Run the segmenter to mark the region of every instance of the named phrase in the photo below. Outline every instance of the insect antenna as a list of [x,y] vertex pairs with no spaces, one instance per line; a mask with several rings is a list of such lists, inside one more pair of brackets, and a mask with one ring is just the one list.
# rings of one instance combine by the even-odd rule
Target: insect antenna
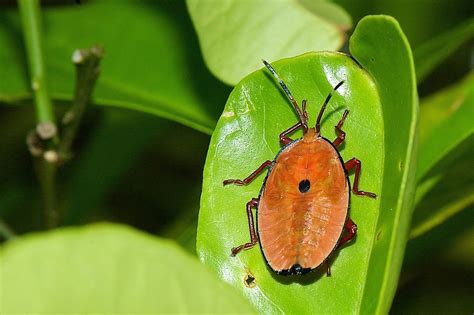
[[320,124],[322,117],[324,110],[325,112],[326,107],[332,96],[332,95],[345,81],[343,80],[337,84],[329,94],[326,99],[322,106],[318,115],[315,128],[316,129],[316,133],[319,137],[320,133]]
[[306,108],[307,100],[305,99],[303,100],[302,101],[302,109],[304,120],[306,123],[307,125],[308,118],[308,114],[306,110]]
[[[288,88],[281,78],[278,75],[271,65],[266,61],[262,59],[262,60],[264,64],[278,81],[285,93],[287,97],[293,106],[303,126],[304,131],[306,131],[308,127],[307,126],[307,115],[304,114],[301,110],[293,96]],[[303,106],[305,107],[305,103]]]

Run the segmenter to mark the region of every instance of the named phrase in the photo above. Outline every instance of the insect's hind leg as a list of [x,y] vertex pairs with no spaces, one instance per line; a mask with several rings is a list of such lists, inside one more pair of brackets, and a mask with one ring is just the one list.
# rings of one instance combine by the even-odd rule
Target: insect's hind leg
[[252,211],[252,208],[257,206],[259,202],[259,199],[255,198],[253,198],[247,203],[246,208],[247,212],[248,222],[250,237],[250,242],[241,245],[236,247],[232,248],[231,252],[231,256],[236,256],[240,251],[244,249],[248,249],[252,247],[258,242],[258,238],[255,229]]
[[357,232],[357,226],[351,218],[347,218],[346,222],[344,226],[345,231],[347,232],[345,236],[341,239],[336,248],[340,248],[341,247],[345,244],[351,240],[356,236]]
[[[344,227],[344,231],[345,229],[346,233],[341,239],[337,245],[336,248],[337,249],[341,247],[355,237],[357,233],[357,225],[353,222],[351,218],[348,217],[346,221]],[[331,262],[329,257],[324,263],[324,264],[326,268],[326,273],[327,277],[331,276]]]
[[333,142],[333,144],[336,148],[344,141],[345,137],[345,132],[341,129],[346,118],[349,112],[348,110],[345,110],[342,117],[338,123],[335,127],[335,130],[338,136]]
[[376,194],[371,192],[360,191],[358,187],[361,168],[361,161],[356,158],[352,158],[352,159],[346,162],[345,162],[344,166],[347,171],[349,171],[353,169],[355,169],[355,175],[353,187],[353,193],[357,194],[358,195],[364,195],[372,198],[376,198]]

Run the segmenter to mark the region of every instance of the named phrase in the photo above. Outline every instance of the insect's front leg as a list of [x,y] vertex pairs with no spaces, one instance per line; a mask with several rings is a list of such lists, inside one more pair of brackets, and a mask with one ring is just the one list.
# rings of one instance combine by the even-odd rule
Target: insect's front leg
[[335,127],[336,132],[338,136],[333,142],[333,144],[336,148],[344,141],[345,137],[345,132],[341,129],[346,118],[349,112],[348,110],[345,110],[342,117],[338,123]]
[[252,210],[253,207],[257,207],[259,201],[260,200],[256,198],[252,198],[247,204],[246,206],[248,221],[249,231],[251,240],[249,242],[236,247],[232,248],[231,252],[231,256],[236,256],[240,251],[244,249],[248,249],[254,246],[258,241],[257,235],[255,229],[253,217]]
[[281,146],[287,145],[289,143],[293,141],[292,139],[288,137],[288,135],[294,132],[303,126],[301,122],[298,122],[293,126],[282,132],[279,137]]
[[251,182],[263,171],[274,162],[267,160],[258,168],[251,174],[249,176],[242,180],[238,179],[228,179],[223,181],[223,186],[231,184],[239,185],[237,186],[247,185]]
[[355,169],[355,175],[353,187],[353,193],[357,194],[358,195],[364,195],[372,198],[376,198],[376,194],[371,192],[360,191],[358,187],[361,168],[361,161],[356,158],[352,158],[351,160],[347,161],[344,165],[346,170],[349,171],[353,169]]

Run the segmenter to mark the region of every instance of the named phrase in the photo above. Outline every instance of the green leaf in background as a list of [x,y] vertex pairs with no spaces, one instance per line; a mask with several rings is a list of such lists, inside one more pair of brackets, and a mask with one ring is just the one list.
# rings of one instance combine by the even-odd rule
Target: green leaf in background
[[403,30],[413,50],[433,38],[473,17],[472,10],[468,10],[471,6],[473,0],[456,0],[456,2],[435,0],[411,1],[405,0],[401,1],[387,0],[359,0],[355,1],[347,0],[332,0],[347,11],[355,22],[368,15],[377,14],[383,14],[391,16],[397,19]]
[[[71,100],[74,83],[74,68],[71,61],[72,52],[78,48],[89,47],[93,44],[99,43],[104,45],[106,52],[101,68],[101,74],[94,96],[94,104],[127,108],[153,114],[176,121],[206,133],[211,133],[228,91],[224,85],[213,78],[203,64],[192,26],[187,15],[183,13],[185,7],[183,3],[119,1],[97,0],[78,5],[44,7],[42,11],[45,35],[45,55],[52,98],[59,100]],[[16,7],[0,11],[0,64],[2,80],[0,80],[0,101],[12,103],[31,98],[18,13]]]
[[461,144],[474,134],[474,126],[472,119],[474,116],[474,73],[471,73],[462,81],[423,100],[420,113],[420,136],[419,153],[417,161],[417,180],[421,181],[433,167],[451,152],[455,151]]
[[242,312],[249,313],[253,310],[241,296],[219,280],[195,259],[171,242],[158,239],[124,226],[108,224],[98,224],[87,227],[62,229],[42,234],[33,234],[8,243],[2,247],[0,257],[0,268],[2,283],[0,294],[1,303],[0,312],[4,314],[19,313],[97,313],[207,313]]
[[474,74],[469,74],[466,78],[450,87],[424,99],[421,104],[420,121],[420,138],[419,153],[417,161],[417,177],[418,185],[416,195],[416,206],[411,227],[410,238],[415,238],[425,233],[474,203],[474,185],[472,181],[474,174],[471,164],[474,144],[472,117],[474,117]]
[[213,1],[199,0],[187,0],[187,6],[198,35],[202,52],[208,67],[216,77],[230,85],[236,85],[246,74],[261,68],[261,58],[272,61],[301,54],[308,51],[325,50],[337,50],[344,44],[346,37],[345,31],[351,27],[351,20],[348,14],[335,4],[324,1],[313,2],[309,1],[248,1],[228,0],[220,1],[217,7]]
[[[467,207],[474,205],[474,170],[472,167],[472,157],[474,154],[474,137],[465,143],[470,149],[464,150],[464,154],[448,164],[445,170],[433,176],[433,177],[419,185],[417,191],[417,197],[420,198],[416,204],[415,210],[413,216],[410,234],[410,239],[414,239],[426,233],[432,229],[446,222],[446,221],[460,212],[468,209]],[[419,191],[425,189],[425,186],[429,186],[427,192]],[[471,220],[460,224],[471,224]],[[422,199],[418,196],[423,193]],[[435,184],[431,184],[434,180]]]
[[320,17],[338,28],[342,31],[348,31],[352,26],[352,18],[343,8],[329,0],[318,1],[306,0],[296,0],[297,4],[301,4],[303,6],[308,10],[315,15]]
[[[335,53],[311,53],[273,63],[275,69],[285,81],[298,101],[308,99],[310,125],[314,123],[319,109],[327,95],[338,82],[346,80],[331,101],[323,121],[322,135],[330,139],[337,137],[334,128],[346,107],[350,113],[344,124],[347,139],[341,153],[344,161],[356,156],[364,163],[361,185],[365,190],[376,192],[382,197],[376,200],[360,197],[351,198],[351,216],[359,227],[359,233],[354,244],[342,250],[333,260],[331,277],[321,277],[321,273],[314,273],[300,279],[276,276],[268,269],[259,249],[255,248],[241,253],[235,257],[230,257],[230,248],[248,241],[249,235],[245,207],[247,201],[258,195],[264,175],[245,187],[231,186],[223,187],[222,180],[229,178],[245,178],[265,160],[274,158],[280,148],[278,135],[297,121],[288,102],[277,83],[265,70],[253,73],[236,86],[230,97],[212,138],[204,171],[204,180],[198,229],[197,252],[201,259],[218,271],[221,277],[243,291],[260,311],[266,313],[282,312],[301,313],[316,312],[334,314],[343,314],[352,312],[360,306],[372,246],[376,233],[375,227],[379,216],[379,204],[384,198],[382,187],[384,155],[383,148],[383,124],[380,100],[373,81],[349,56]],[[244,279],[248,272],[255,277],[256,288],[245,287]]]
[[360,21],[350,39],[350,51],[354,57],[375,79],[383,107],[384,131],[384,152],[383,189],[381,193],[380,215],[377,224],[377,234],[371,254],[363,297],[360,309],[362,313],[388,313],[397,285],[410,224],[415,188],[415,166],[416,158],[415,149],[418,115],[418,103],[414,65],[411,50],[406,38],[396,20],[387,16],[368,16]]
[[471,222],[474,214],[474,205],[470,205],[456,215],[451,217],[444,221],[442,225],[437,225],[415,238],[410,239],[407,245],[403,267],[403,273],[399,283],[402,285],[415,276],[424,272],[423,269],[428,266],[437,266],[456,267],[450,263],[458,261],[465,267],[472,269],[472,250],[474,247],[474,240],[471,236],[474,232],[474,224]]
[[[407,245],[403,268],[403,273],[400,280],[398,292],[391,310],[392,314],[462,314],[469,313],[474,307],[474,301],[468,295],[472,296],[472,268],[474,261],[474,227],[472,219],[474,214],[474,205],[450,218],[441,225],[435,227],[426,233],[415,239],[410,240]],[[444,295],[440,294],[440,287],[445,291]]]
[[434,38],[429,40],[414,50],[415,65],[418,82],[422,82],[433,70],[457,49],[464,43],[474,38],[474,19],[472,18],[454,28],[449,30]]
[[[472,224],[469,228],[463,229],[462,233],[458,233],[457,237],[454,237],[451,246],[447,246],[443,252],[442,258],[445,263],[452,263],[467,268],[471,268],[474,264],[474,256],[470,253],[474,253],[474,227]],[[468,218],[472,218],[474,211],[474,204],[465,212],[470,217]]]

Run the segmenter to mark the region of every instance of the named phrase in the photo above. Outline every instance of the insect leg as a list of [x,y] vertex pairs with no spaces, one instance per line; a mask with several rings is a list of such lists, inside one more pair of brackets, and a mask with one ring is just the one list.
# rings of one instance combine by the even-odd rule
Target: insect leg
[[333,141],[333,145],[336,147],[337,147],[344,141],[345,137],[345,132],[341,129],[344,122],[349,112],[348,110],[345,110],[342,117],[338,123],[335,127],[336,132],[338,135],[338,137]]
[[268,160],[267,160],[258,168],[251,174],[249,176],[242,180],[236,179],[228,179],[223,181],[223,185],[234,184],[239,186],[246,185],[247,185],[255,179],[262,171],[273,163],[272,161]]
[[254,246],[258,241],[257,235],[255,229],[252,211],[252,207],[256,207],[258,205],[259,199],[255,198],[252,198],[247,204],[246,206],[248,221],[250,236],[251,239],[250,242],[246,243],[236,247],[232,248],[231,252],[231,256],[236,256],[240,251],[244,249],[248,249]]
[[361,168],[361,161],[356,158],[352,158],[352,159],[346,162],[344,166],[347,171],[349,171],[355,168],[355,175],[353,187],[353,193],[357,194],[358,195],[365,195],[372,198],[376,198],[376,194],[371,192],[360,191],[358,187]]
[[302,123],[300,121],[293,126],[282,132],[279,137],[280,139],[280,145],[283,146],[293,141],[292,139],[287,136],[292,133],[301,127],[302,127]]
[[[346,221],[344,227],[344,231],[345,229],[346,233],[341,239],[337,245],[336,248],[337,249],[341,247],[345,244],[351,240],[356,236],[357,232],[357,225],[353,222],[351,218],[348,217]],[[324,263],[326,268],[326,273],[327,277],[331,276],[331,262],[329,257]]]
[[329,260],[327,260],[325,261],[326,271],[326,275],[327,277],[331,276],[331,264]]
[[353,219],[348,218],[344,226],[344,228],[347,232],[347,233],[340,241],[337,246],[337,248],[341,247],[342,246],[351,240],[357,233],[357,225],[351,220]]

